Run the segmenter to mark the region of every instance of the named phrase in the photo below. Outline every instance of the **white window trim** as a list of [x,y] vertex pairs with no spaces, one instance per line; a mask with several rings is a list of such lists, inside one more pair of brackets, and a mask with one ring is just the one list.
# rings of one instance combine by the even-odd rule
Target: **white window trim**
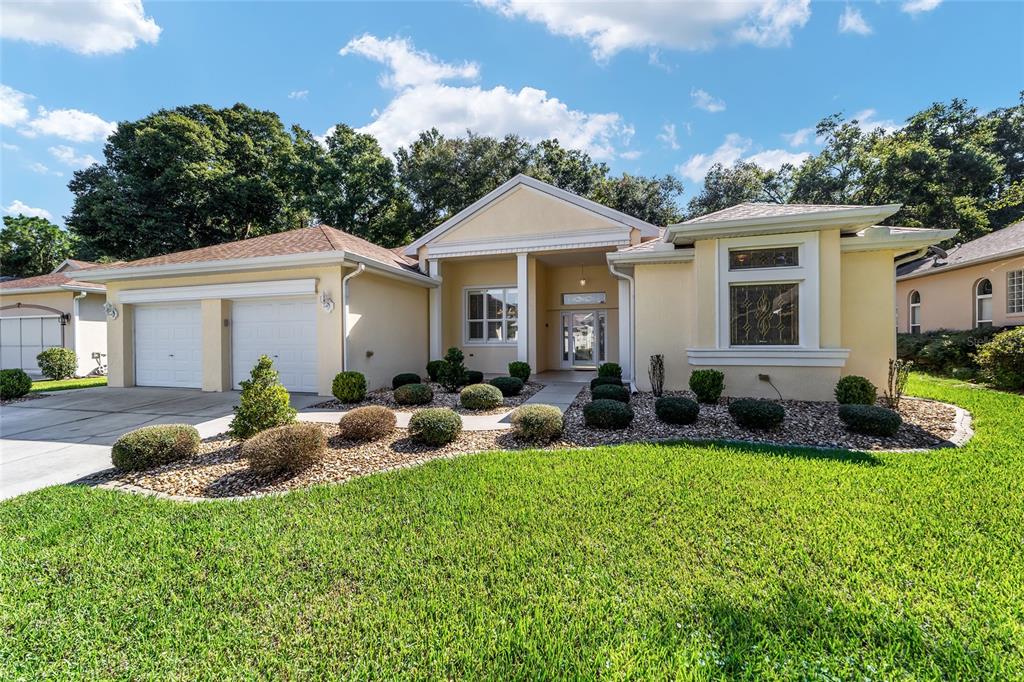
[[118,294],[118,303],[127,304],[190,301],[209,299],[231,299],[259,297],[291,296],[316,293],[316,279],[304,279],[267,281],[155,288],[123,290]]
[[[1007,272],[1006,283],[1006,312],[1008,316],[1024,316],[1024,270],[1013,270]],[[1010,283],[1011,277],[1016,275],[1021,279],[1020,302],[1020,307],[1017,311],[1011,308],[1013,301],[1011,298]]]
[[[908,333],[921,333],[921,307],[923,299],[919,290],[914,289],[908,295]],[[917,303],[912,303],[912,297],[916,292],[919,298]],[[915,316],[915,310],[917,313],[917,323],[914,322]],[[917,332],[914,331],[914,327],[917,327]]]
[[[468,300],[470,292],[485,292],[492,289],[515,290],[518,298],[518,286],[514,284],[496,284],[492,285],[476,285],[462,287],[462,316],[461,320],[462,328],[463,346],[474,347],[507,347],[514,348],[518,346],[518,333],[522,331],[518,326],[519,318],[517,314],[517,339],[509,340],[498,340],[490,341],[486,339],[487,329],[486,306],[486,299],[484,303],[485,317],[483,321],[485,338],[481,340],[471,340],[469,333],[469,320],[468,316],[469,308]],[[503,329],[507,331],[507,318],[503,318]]]
[[[994,305],[992,293],[986,294],[978,294],[980,285],[984,281],[988,281],[991,289],[992,283],[990,278],[984,277],[976,281],[974,285],[974,327],[979,328],[981,324],[987,323],[991,326],[993,322]],[[990,306],[990,315],[988,319],[981,319],[980,315],[981,309],[981,301],[986,300],[993,302]]]

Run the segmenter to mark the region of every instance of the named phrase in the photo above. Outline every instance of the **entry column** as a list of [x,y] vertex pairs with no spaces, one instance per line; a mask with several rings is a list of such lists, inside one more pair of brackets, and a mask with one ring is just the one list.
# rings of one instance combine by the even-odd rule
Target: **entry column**
[[[429,313],[428,317],[429,335],[429,360],[436,360],[444,357],[442,323],[442,294],[443,286],[437,286],[429,289],[428,297]],[[441,262],[432,258],[429,262],[429,276],[435,279],[441,279]]]
[[531,311],[530,306],[529,267],[529,257],[527,252],[517,253],[517,360],[524,362],[530,362],[529,351],[530,345],[529,340],[531,331],[530,324]]

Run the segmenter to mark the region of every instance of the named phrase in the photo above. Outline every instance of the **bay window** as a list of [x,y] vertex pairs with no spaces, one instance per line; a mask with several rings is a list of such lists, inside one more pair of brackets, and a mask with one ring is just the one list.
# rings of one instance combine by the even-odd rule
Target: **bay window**
[[518,295],[516,287],[490,287],[478,289],[467,289],[466,294],[465,342],[472,343],[514,344],[518,338]]

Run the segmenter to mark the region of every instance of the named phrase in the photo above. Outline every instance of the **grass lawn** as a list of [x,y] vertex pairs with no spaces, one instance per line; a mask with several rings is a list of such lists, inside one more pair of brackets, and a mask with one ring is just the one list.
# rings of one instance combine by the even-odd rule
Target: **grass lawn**
[[45,380],[33,381],[30,392],[52,392],[107,385],[107,377],[103,376],[93,377],[76,378],[56,381],[52,380]]
[[248,503],[180,504],[85,488],[55,487],[0,503],[0,678],[361,678],[722,677],[823,679],[1022,678],[1024,662],[1024,397],[916,375],[912,393],[958,403],[974,413],[977,435],[967,448],[919,454],[864,454],[747,447],[629,446],[575,452],[487,453]]

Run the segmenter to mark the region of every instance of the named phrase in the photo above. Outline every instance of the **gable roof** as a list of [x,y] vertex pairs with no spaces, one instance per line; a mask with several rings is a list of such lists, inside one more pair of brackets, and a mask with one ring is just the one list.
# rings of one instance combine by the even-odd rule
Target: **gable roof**
[[52,271],[55,273],[73,270],[78,270],[96,266],[97,263],[89,261],[67,258]]
[[922,258],[900,265],[897,270],[897,277],[901,279],[927,275],[1000,259],[1024,255],[1024,220],[950,249],[944,257],[934,253]]
[[[105,291],[104,285],[73,279],[67,272],[56,272],[27,278],[13,279],[0,282],[0,295],[11,295],[17,293],[44,293],[64,291],[95,291],[100,292]],[[75,277],[79,275],[81,271],[75,271]]]
[[851,211],[858,209],[873,209],[877,207],[865,205],[830,205],[808,204],[779,204],[764,202],[745,202],[685,221],[680,224],[699,224],[740,220],[746,220],[838,212]]

